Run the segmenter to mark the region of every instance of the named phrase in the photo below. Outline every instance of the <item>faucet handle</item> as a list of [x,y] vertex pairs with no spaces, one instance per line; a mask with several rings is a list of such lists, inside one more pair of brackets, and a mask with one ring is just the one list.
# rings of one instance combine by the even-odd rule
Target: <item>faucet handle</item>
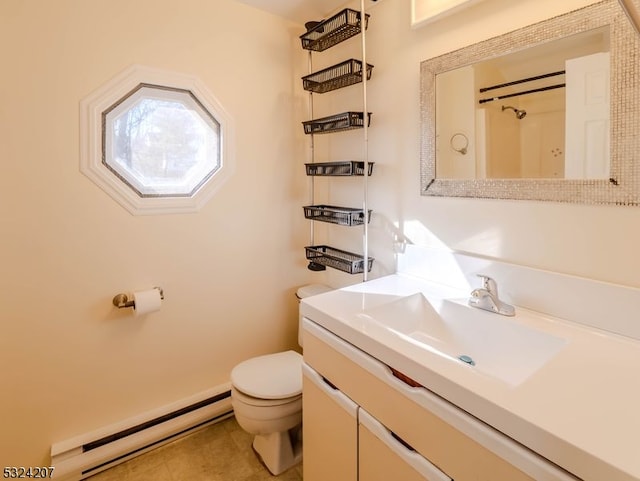
[[492,278],[486,275],[482,274],[477,274],[478,277],[481,278],[482,282],[482,287],[488,291],[488,292],[497,297],[498,295],[498,290],[496,281]]
[[477,274],[482,280],[482,287],[472,290],[471,297],[468,302],[472,307],[476,307],[507,316],[515,316],[515,307],[499,300],[497,284],[495,280],[488,276],[483,274]]

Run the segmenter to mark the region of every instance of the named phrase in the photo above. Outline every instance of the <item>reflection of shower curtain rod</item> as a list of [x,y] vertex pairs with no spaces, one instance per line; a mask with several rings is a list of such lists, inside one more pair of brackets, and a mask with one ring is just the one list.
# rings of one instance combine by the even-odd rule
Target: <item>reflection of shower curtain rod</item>
[[488,87],[480,88],[479,91],[481,93],[491,90],[497,89],[505,87],[519,84],[528,82],[565,74],[565,70],[558,71],[522,79],[496,85]]
[[544,91],[566,87],[564,83],[563,84],[551,85],[552,86],[543,87],[515,93],[502,95],[497,97],[481,99],[479,100],[479,104],[483,104],[489,102],[518,96],[530,94],[538,92]]

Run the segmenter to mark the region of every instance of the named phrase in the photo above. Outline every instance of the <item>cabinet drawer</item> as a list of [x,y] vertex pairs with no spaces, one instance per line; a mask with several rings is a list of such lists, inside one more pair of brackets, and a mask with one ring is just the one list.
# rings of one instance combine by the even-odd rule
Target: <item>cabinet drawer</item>
[[540,456],[464,412],[423,387],[412,387],[395,377],[389,367],[305,318],[304,323],[304,357],[306,362],[389,429],[409,444],[418,452],[456,481],[573,481],[577,479]]
[[364,410],[360,408],[359,415],[359,481],[387,481],[395,479],[405,481],[453,481],[418,453],[413,450],[394,437],[387,429]]

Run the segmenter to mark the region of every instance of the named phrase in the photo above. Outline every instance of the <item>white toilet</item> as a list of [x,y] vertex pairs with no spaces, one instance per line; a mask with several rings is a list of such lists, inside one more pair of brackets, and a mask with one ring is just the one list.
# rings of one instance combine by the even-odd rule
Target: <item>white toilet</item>
[[[244,361],[234,367],[231,373],[231,400],[237,422],[245,431],[254,435],[253,448],[271,473],[277,475],[300,462],[302,458],[302,356],[294,351],[286,351],[257,357]],[[296,293],[299,299],[329,291],[329,287],[317,284],[300,287]],[[298,342],[302,348],[302,334],[299,328]]]

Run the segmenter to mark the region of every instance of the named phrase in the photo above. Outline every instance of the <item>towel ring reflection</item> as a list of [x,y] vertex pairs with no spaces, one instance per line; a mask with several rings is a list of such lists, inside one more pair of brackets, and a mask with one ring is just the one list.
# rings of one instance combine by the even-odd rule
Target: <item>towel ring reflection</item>
[[467,154],[469,142],[467,137],[462,133],[456,133],[452,135],[450,141],[450,145],[453,150],[463,155]]

